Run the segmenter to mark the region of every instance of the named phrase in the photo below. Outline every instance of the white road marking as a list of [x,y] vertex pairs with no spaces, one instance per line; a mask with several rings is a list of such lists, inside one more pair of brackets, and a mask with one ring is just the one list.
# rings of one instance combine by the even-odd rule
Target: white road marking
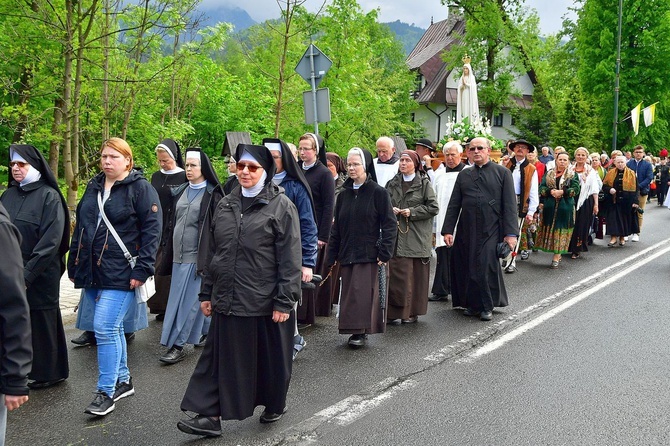
[[[560,291],[555,293],[528,307],[493,324],[493,328],[501,328],[525,315],[535,311],[539,308],[544,307],[563,296],[585,286],[589,283],[601,277],[606,276],[612,273],[619,273],[624,266],[633,262],[642,257],[643,258],[658,249],[663,249],[663,253],[667,252],[670,248],[662,248],[670,243],[670,239],[666,239],[618,262]],[[422,359],[431,362],[438,362],[444,359],[451,353],[477,341],[482,336],[482,332],[476,332],[470,336],[460,340],[453,344],[448,345],[430,354]],[[660,254],[654,252],[654,258],[658,257]],[[631,270],[626,269],[624,275]]]
[[487,343],[476,349],[462,360],[456,362],[470,361],[481,357],[499,348],[537,326],[543,323],[590,296],[608,286],[657,258],[669,252],[670,248],[666,241],[652,247],[644,251],[658,249],[660,244],[665,244],[666,247],[620,271],[602,282],[570,299],[532,320],[492,341]]

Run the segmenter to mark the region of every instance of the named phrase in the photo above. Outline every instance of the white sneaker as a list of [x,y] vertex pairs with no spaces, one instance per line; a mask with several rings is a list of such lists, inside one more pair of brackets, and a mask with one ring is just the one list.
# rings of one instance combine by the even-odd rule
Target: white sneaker
[[639,242],[639,234],[632,234],[631,239],[632,242]]
[[629,236],[625,236],[624,239],[624,241],[628,241],[629,240]]

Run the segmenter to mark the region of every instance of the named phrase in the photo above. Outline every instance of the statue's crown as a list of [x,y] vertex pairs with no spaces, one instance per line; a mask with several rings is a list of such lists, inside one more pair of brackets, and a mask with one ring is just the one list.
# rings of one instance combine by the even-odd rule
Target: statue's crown
[[462,62],[465,64],[470,64],[471,60],[470,56],[466,53],[462,59]]

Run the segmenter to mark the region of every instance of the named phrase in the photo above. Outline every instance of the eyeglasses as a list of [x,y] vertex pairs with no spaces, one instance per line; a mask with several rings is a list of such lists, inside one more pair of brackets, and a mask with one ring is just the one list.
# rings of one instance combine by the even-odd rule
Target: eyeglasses
[[200,165],[194,164],[190,164],[188,163],[184,165],[185,170],[186,169],[195,169],[200,167]]
[[350,164],[346,164],[346,166],[348,169],[355,168],[363,165],[360,163],[348,163]]
[[467,149],[470,151],[483,151],[488,150],[488,147],[480,146],[471,146]]
[[272,155],[273,159],[281,159],[282,157],[282,155],[280,154],[274,155],[274,154]]
[[9,163],[10,167],[11,168],[15,166],[18,166],[19,168],[23,168],[30,163],[25,162],[13,161]]
[[302,152],[307,151],[315,151],[315,149],[313,148],[309,148],[301,147],[297,149]]
[[248,163],[244,162],[237,162],[237,167],[239,171],[243,171],[246,167],[250,173],[254,173],[258,171],[257,170],[262,168],[262,166]]

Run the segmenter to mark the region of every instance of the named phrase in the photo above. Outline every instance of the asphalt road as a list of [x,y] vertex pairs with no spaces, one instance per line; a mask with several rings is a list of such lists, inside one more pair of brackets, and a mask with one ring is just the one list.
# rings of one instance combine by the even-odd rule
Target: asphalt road
[[[8,417],[7,445],[153,445],[192,444],[283,445],[295,444],[352,445],[509,445],[544,444],[606,445],[669,444],[668,385],[668,286],[669,210],[648,204],[641,241],[621,248],[606,248],[606,241],[599,241],[579,260],[564,259],[558,270],[549,270],[550,254],[536,253],[526,262],[518,262],[519,272],[505,277],[512,305],[494,312],[494,321],[487,323],[463,316],[448,303],[429,303],[429,313],[416,324],[389,327],[386,334],[370,336],[368,346],[355,352],[346,346],[346,336],[338,335],[335,318],[321,318],[316,325],[303,331],[309,345],[296,359],[288,402],[289,410],[280,422],[265,426],[258,422],[262,407],[248,420],[223,422],[223,437],[206,441],[180,432],[175,427],[180,418],[179,403],[200,351],[190,349],[187,360],[172,366],[162,366],[157,359],[165,349],[159,345],[160,324],[152,320],[149,328],[139,333],[129,348],[129,363],[137,394],[118,402],[116,410],[104,418],[92,418],[83,413],[95,389],[97,370],[95,348],[70,348],[71,378],[58,387],[32,392],[29,403]],[[71,324],[66,329],[69,340],[78,334]]]

